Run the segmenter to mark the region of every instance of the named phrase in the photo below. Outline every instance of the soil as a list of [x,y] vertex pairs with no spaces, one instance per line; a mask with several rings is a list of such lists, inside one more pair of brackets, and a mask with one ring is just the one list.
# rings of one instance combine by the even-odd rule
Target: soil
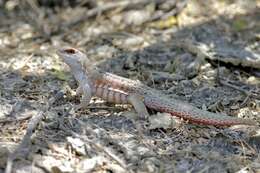
[[[219,1],[209,0],[174,1],[170,0],[149,1],[145,0],[128,0],[120,1],[106,0],[72,1],[66,0],[54,2],[46,0],[32,1],[0,0],[0,151],[0,173],[41,172],[63,173],[86,172],[235,172],[260,172],[260,29],[260,1],[224,0]],[[257,126],[240,125],[229,127],[216,127],[191,124],[166,114],[148,110],[151,115],[148,127],[140,134],[132,117],[136,115],[130,105],[114,105],[93,96],[88,109],[76,109],[80,99],[75,93],[77,84],[68,68],[56,54],[56,50],[65,46],[72,46],[85,52],[93,64],[106,71],[135,80],[139,80],[143,83],[162,92],[170,97],[186,101],[199,108],[243,118],[251,119],[257,122]]]

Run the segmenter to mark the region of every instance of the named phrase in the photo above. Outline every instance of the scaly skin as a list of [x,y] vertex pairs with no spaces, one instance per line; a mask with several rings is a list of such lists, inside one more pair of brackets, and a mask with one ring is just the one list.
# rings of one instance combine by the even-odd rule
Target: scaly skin
[[[144,105],[149,108],[161,112],[165,112],[183,119],[191,123],[206,125],[223,126],[228,126],[241,124],[250,125],[256,125],[256,123],[251,120],[228,116],[227,115],[214,113],[199,109],[185,102],[178,100],[174,99],[170,99],[165,95],[143,84],[139,81],[132,80],[109,73],[103,72],[96,68],[90,68],[88,59],[83,53],[73,48],[66,48],[58,51],[59,56],[61,56],[70,67],[76,79],[85,79],[84,83],[83,81],[77,81],[84,86],[82,83],[88,86],[92,85],[92,95],[96,95],[108,101],[113,102],[128,103],[128,97],[134,94],[140,96],[143,100]],[[75,74],[85,74],[85,76],[75,76]],[[83,65],[78,68],[75,64],[79,64],[79,63]],[[81,72],[83,68],[86,72]]]
[[228,116],[227,115],[214,113],[208,111],[202,110],[185,102],[171,98],[169,98],[165,95],[141,83],[142,82],[132,80],[108,73],[103,73],[100,79],[94,80],[96,84],[101,82],[109,84],[114,87],[122,90],[128,93],[137,93],[142,96],[143,96],[144,100],[144,104],[149,108],[161,112],[165,112],[183,119],[196,124],[210,125],[221,126],[227,126],[240,124],[253,125],[257,124],[251,120]]

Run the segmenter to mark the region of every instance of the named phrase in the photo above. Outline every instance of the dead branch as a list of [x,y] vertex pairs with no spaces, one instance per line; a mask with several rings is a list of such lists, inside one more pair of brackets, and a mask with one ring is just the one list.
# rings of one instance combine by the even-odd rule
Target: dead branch
[[7,165],[5,171],[5,173],[11,173],[12,171],[13,162],[18,158],[23,158],[27,156],[30,150],[31,138],[32,135],[37,126],[42,119],[43,119],[44,115],[59,98],[59,93],[53,98],[49,99],[47,103],[37,115],[33,116],[29,123],[25,134],[21,142],[17,147],[14,152],[9,154],[9,156],[7,160]]
[[91,17],[98,15],[96,14],[101,14],[107,11],[112,10],[116,8],[120,8],[123,9],[129,7],[129,8],[133,6],[137,6],[145,5],[145,4],[153,2],[154,3],[161,3],[165,1],[166,0],[136,0],[128,1],[130,0],[127,0],[123,1],[117,1],[109,3],[107,3],[101,6],[99,6],[86,12],[84,15],[80,16],[69,22],[64,24],[63,28],[69,28],[78,24],[86,20]]

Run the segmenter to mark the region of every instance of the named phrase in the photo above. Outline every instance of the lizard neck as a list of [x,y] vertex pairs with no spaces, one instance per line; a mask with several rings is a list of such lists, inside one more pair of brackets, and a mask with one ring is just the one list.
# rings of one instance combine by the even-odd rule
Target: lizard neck
[[92,84],[91,80],[84,70],[81,68],[79,69],[78,67],[77,69],[73,68],[72,70],[71,68],[71,71],[74,77],[80,85],[83,85],[87,83],[91,83]]

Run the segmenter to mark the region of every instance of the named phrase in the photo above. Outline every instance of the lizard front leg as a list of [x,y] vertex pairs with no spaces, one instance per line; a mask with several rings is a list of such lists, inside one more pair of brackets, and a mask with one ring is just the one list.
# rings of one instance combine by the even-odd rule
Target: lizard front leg
[[85,84],[81,84],[77,89],[76,94],[78,95],[82,94],[82,97],[80,103],[80,108],[86,108],[88,106],[92,96],[92,90],[90,84],[86,83]]

